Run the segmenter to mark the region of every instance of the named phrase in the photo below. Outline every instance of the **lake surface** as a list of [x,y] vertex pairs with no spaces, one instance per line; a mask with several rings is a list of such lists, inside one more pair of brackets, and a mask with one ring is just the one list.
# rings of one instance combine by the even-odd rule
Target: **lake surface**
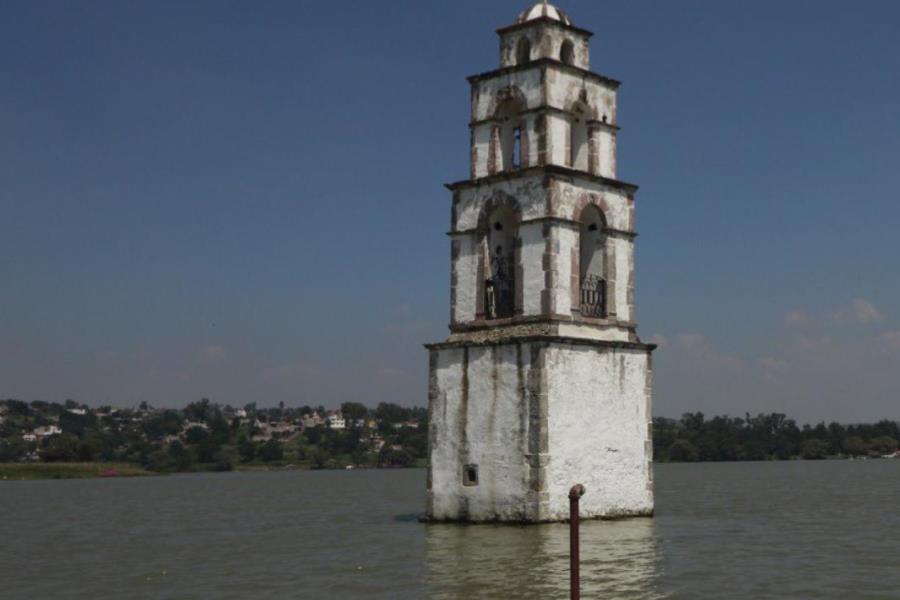
[[[568,598],[568,528],[564,525],[522,527],[422,525],[414,517],[423,510],[425,471],[287,472],[204,474],[153,478],[0,482],[0,598],[7,599],[341,599]],[[657,518],[582,524],[583,599],[900,599],[900,461],[807,462],[662,465],[656,467]]]

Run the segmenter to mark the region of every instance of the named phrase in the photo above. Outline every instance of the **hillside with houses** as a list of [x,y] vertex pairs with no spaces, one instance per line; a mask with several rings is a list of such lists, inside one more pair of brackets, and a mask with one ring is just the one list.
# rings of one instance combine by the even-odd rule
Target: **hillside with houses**
[[327,410],[322,406],[258,408],[253,403],[240,408],[215,404],[206,399],[192,403],[180,410],[155,408],[144,402],[135,408],[91,407],[70,400],[62,403],[10,400],[0,401],[0,463],[127,463],[155,472],[170,472],[282,466],[301,468],[366,468],[407,467],[423,464],[427,449],[427,410],[384,403],[372,410],[359,403],[344,403],[339,409]]

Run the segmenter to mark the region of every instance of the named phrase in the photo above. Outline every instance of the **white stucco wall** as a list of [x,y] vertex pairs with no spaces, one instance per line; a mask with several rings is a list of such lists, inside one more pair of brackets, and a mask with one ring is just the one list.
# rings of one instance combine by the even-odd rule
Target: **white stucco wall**
[[582,483],[588,491],[581,501],[581,514],[585,517],[613,517],[651,514],[653,509],[652,474],[652,448],[650,444],[651,398],[650,372],[646,352],[638,350],[620,350],[579,345],[554,345],[549,348],[546,363],[548,372],[550,460],[547,481],[550,502],[549,515],[551,519],[564,519],[568,513],[568,492],[575,483]]
[[571,227],[556,227],[555,232],[555,244],[557,268],[558,274],[556,278],[557,286],[553,292],[557,314],[570,314],[572,309],[572,285],[573,253],[579,249],[579,234],[577,230]]
[[544,97],[541,69],[536,68],[513,72],[501,77],[477,80],[474,84],[473,94],[472,121],[483,121],[494,117],[493,111],[497,108],[497,96],[500,91],[509,88],[517,88],[524,96],[526,109],[533,109],[542,105]]
[[520,226],[521,252],[521,259],[523,276],[522,287],[523,315],[537,315],[541,313],[541,293],[544,287],[544,273],[542,267],[542,258],[545,247],[541,223],[531,223]]
[[[588,492],[582,500],[583,517],[615,517],[649,515],[653,509],[650,428],[652,382],[646,349],[616,349],[607,344],[533,343],[524,342],[481,346],[449,347],[432,350],[429,390],[430,430],[429,517],[438,520],[487,521],[556,521],[568,519],[568,491],[576,482],[585,485]],[[463,486],[463,469],[468,465],[478,466],[478,485]]]
[[[525,456],[528,450],[528,405],[522,401],[524,384],[530,374],[529,345],[503,345],[438,350],[432,361],[430,400],[431,483],[429,515],[436,520],[523,521],[528,516],[526,499],[529,477]],[[478,486],[463,486],[463,468],[471,463],[478,466]]]
[[575,72],[571,72],[562,68],[550,67],[547,71],[547,95],[545,99],[547,105],[562,110],[569,110],[574,103],[580,99],[583,91],[586,96],[587,104],[595,111],[597,120],[601,120],[605,114],[608,123],[613,124],[617,123],[616,89],[600,80],[587,79]]
[[459,250],[451,266],[453,283],[455,283],[455,301],[451,309],[453,322],[461,322],[470,321],[475,318],[477,309],[477,298],[478,254],[480,246],[477,236],[473,234],[467,234],[454,237],[453,243],[459,243]]
[[601,199],[606,206],[604,214],[608,227],[624,231],[630,231],[632,227],[629,201],[626,192],[591,180],[578,178],[571,181],[558,179],[556,183],[556,194],[560,200],[557,204],[557,216],[576,221],[579,217],[580,199],[587,195],[591,195]]
[[616,179],[616,135],[611,131],[601,128],[597,131],[595,140],[597,147],[597,174],[612,179]]
[[479,187],[471,187],[458,192],[458,203],[456,209],[456,220],[454,224],[454,231],[462,231],[477,228],[479,217],[485,204],[493,197],[496,192],[502,192],[516,199],[521,209],[521,219],[525,221],[541,217],[545,215],[546,196],[544,192],[542,174],[535,174],[530,176],[521,176],[514,179],[493,182],[492,184]]
[[631,309],[628,302],[628,280],[633,258],[633,241],[619,238],[612,237],[607,240],[607,245],[614,247],[616,266],[616,274],[615,299],[616,315],[619,320],[626,321],[632,321],[633,317]]

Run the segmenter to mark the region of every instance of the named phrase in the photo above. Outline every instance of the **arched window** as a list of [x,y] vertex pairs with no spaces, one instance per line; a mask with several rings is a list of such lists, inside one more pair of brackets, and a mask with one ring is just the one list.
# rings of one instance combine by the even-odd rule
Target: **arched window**
[[513,143],[511,155],[511,164],[513,169],[517,169],[521,167],[522,151],[522,131],[521,126],[514,128],[513,135]]
[[560,60],[564,63],[568,65],[574,65],[575,56],[574,55],[574,45],[571,40],[565,40],[562,44],[560,54]]
[[487,319],[509,318],[513,316],[515,304],[515,249],[517,237],[517,220],[513,211],[509,207],[501,206],[492,213],[487,234],[488,262],[485,266],[485,286],[484,311]]
[[517,44],[516,55],[516,64],[521,65],[528,64],[531,60],[531,43],[529,39],[523,36],[519,40]]
[[498,145],[493,154],[497,162],[494,166],[494,172],[518,169],[526,164],[527,156],[527,145],[526,124],[521,113],[525,110],[524,102],[517,98],[511,98],[502,103],[497,110],[495,116],[496,123],[492,143]]
[[602,212],[596,207],[592,205],[585,208],[583,212],[580,227],[580,263],[581,313],[585,317],[603,318],[607,317],[606,238],[604,231],[606,224]]
[[570,146],[571,150],[569,158],[569,166],[575,169],[585,171],[589,171],[589,130],[587,122],[589,113],[586,107],[582,104],[578,102],[573,109],[570,125]]

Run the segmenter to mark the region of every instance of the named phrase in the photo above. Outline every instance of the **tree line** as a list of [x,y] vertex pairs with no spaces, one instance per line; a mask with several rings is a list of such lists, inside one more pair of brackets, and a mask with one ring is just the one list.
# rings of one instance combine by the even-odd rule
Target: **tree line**
[[762,414],[755,416],[747,414],[742,418],[719,416],[707,419],[702,412],[684,414],[680,419],[657,418],[653,419],[653,442],[656,460],[662,462],[731,461],[749,461],[803,459],[814,460],[836,457],[879,457],[897,451],[900,438],[900,426],[896,421],[883,420],[873,424],[843,425],[835,422],[799,426],[795,421],[780,413]]
[[[143,402],[138,408],[113,410],[110,406],[93,409],[70,400],[63,404],[12,400],[0,401],[0,462],[38,461],[47,462],[108,462],[131,463],[156,472],[208,470],[230,470],[239,466],[288,465],[315,468],[343,468],[350,465],[364,467],[405,467],[423,463],[427,453],[427,410],[383,403],[372,410],[359,403],[344,403],[342,411],[346,426],[342,429],[331,428],[326,422],[304,428],[303,420],[313,414],[324,415],[328,412],[321,406],[257,408],[253,403],[241,409],[218,405],[205,399],[190,404],[183,409],[154,409]],[[53,426],[61,432],[29,440],[29,433]]]

